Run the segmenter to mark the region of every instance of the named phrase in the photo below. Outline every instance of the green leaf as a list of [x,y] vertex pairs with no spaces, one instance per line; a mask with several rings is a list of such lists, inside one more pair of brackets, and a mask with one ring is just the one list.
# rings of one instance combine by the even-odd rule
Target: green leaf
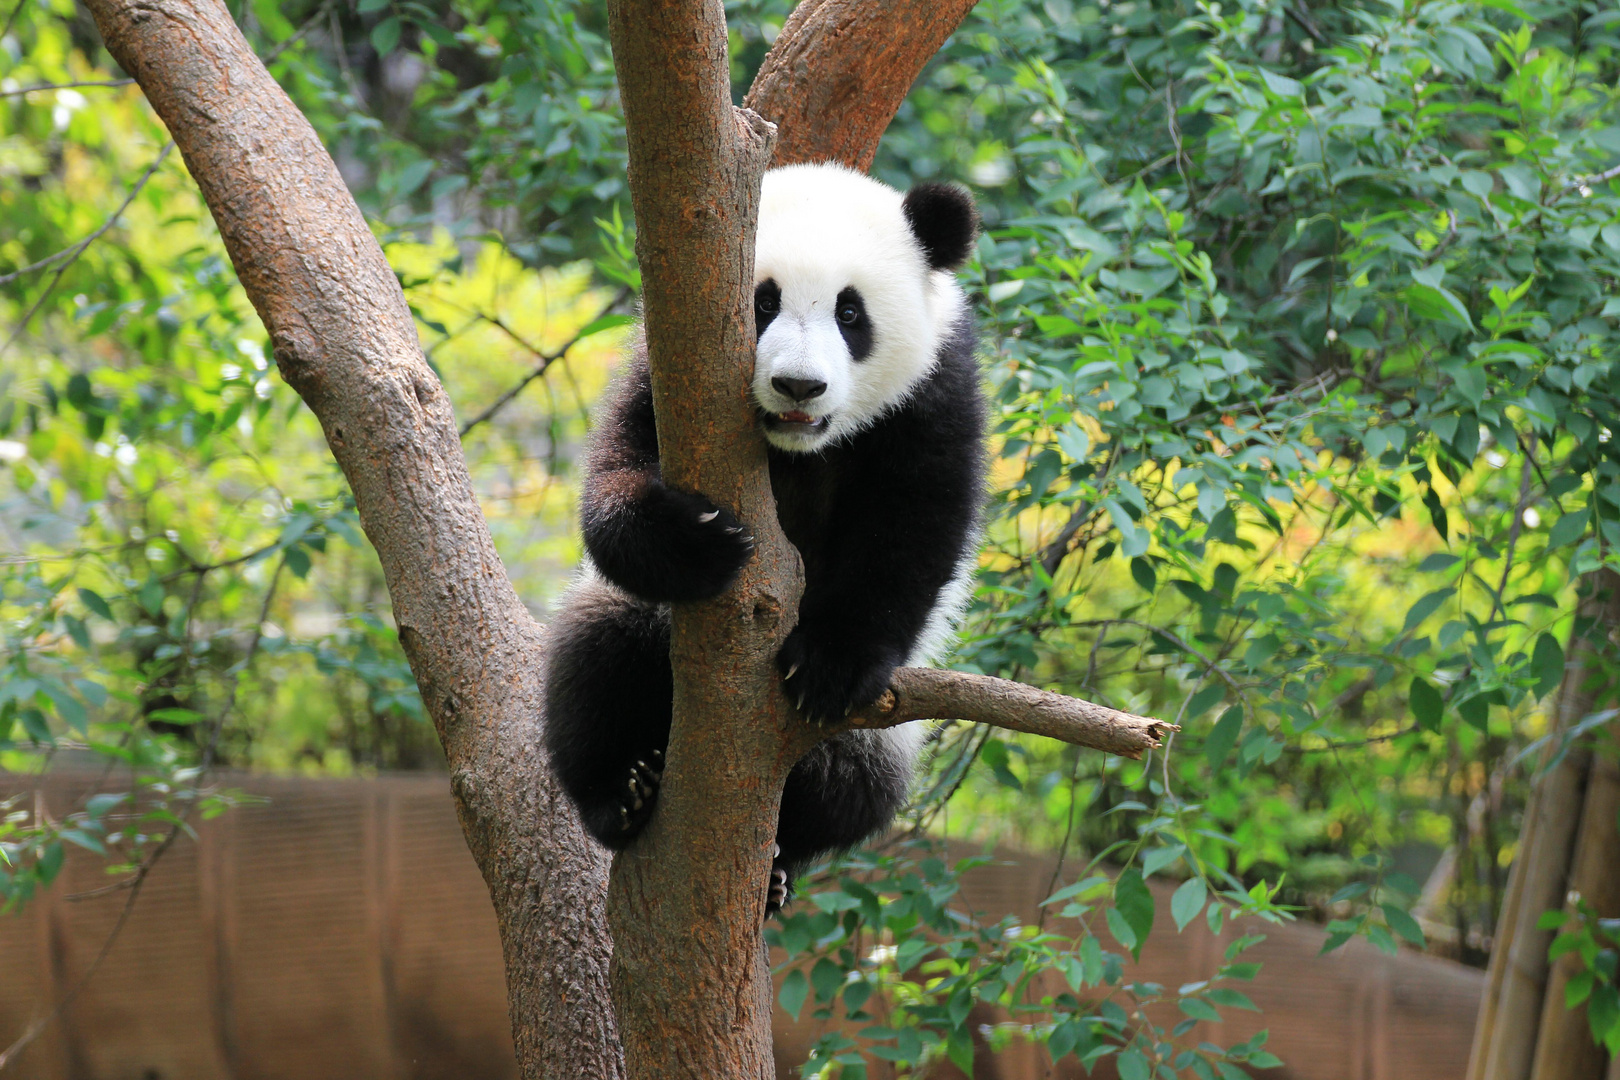
[[604,331],[633,323],[634,319],[631,315],[617,314],[608,314],[599,317],[588,324],[578,332],[578,338],[582,340]]
[[1474,327],[1467,309],[1457,297],[1445,288],[1413,282],[1401,294],[1411,311],[1422,318],[1455,326],[1472,331]]
[[1079,951],[1083,978],[1086,984],[1094,986],[1100,984],[1104,975],[1105,966],[1100,943],[1096,936],[1088,934],[1081,944]]
[[1207,896],[1207,889],[1202,878],[1194,877],[1189,879],[1176,889],[1171,899],[1171,912],[1179,933],[1202,911]]
[[1205,751],[1206,760],[1212,770],[1217,770],[1221,768],[1237,740],[1243,725],[1243,709],[1241,705],[1233,705],[1223,713],[1211,730],[1206,740]]
[[1117,1068],[1120,1080],[1151,1080],[1152,1071],[1149,1063],[1142,1053],[1134,1049],[1129,1049],[1120,1053],[1117,1058]]
[[1216,682],[1202,688],[1189,700],[1183,721],[1190,721],[1199,717],[1210,708],[1221,701],[1227,692],[1224,683]]
[[1147,559],[1140,557],[1131,559],[1130,569],[1133,580],[1146,592],[1150,593],[1154,592],[1157,584],[1155,571]]
[[1558,548],[1573,543],[1586,533],[1589,511],[1585,508],[1562,515],[1549,531],[1546,545],[1550,548]]
[[1380,905],[1389,926],[1401,937],[1417,947],[1422,948],[1427,944],[1420,926],[1408,912],[1393,904],[1385,903]]
[[1111,933],[1122,946],[1134,954],[1139,949],[1139,943],[1134,930],[1120,912],[1114,906],[1106,909],[1105,919]]
[[1435,612],[1444,603],[1456,593],[1456,588],[1446,587],[1429,593],[1415,602],[1407,612],[1402,633],[1410,632]]
[[38,858],[37,872],[41,885],[48,885],[55,879],[62,867],[65,856],[65,851],[61,842],[54,840],[45,845]]
[[1438,552],[1429,555],[1421,562],[1417,568],[1419,572],[1428,573],[1439,572],[1448,569],[1461,561],[1460,557],[1449,553]]
[[1154,920],[1154,901],[1139,869],[1132,867],[1121,872],[1115,883],[1115,907],[1133,931],[1136,941],[1131,953],[1140,960],[1140,949],[1149,936]]
[[1266,87],[1276,97],[1288,99],[1296,99],[1303,96],[1303,88],[1301,83],[1291,78],[1260,68],[1259,70]]
[[1538,636],[1532,654],[1530,666],[1537,679],[1534,689],[1536,697],[1543,697],[1557,689],[1563,679],[1566,663],[1564,652],[1556,638],[1552,634],[1544,632]]
[[817,1002],[830,1002],[844,981],[843,971],[828,959],[824,957],[817,961],[812,970],[810,980]]
[[1212,1002],[1220,1006],[1233,1007],[1257,1012],[1261,1011],[1247,995],[1233,988],[1227,987],[1217,987],[1208,991],[1206,997]]
[[796,1021],[809,993],[809,982],[802,970],[794,969],[784,978],[779,995],[779,1001],[783,1007]]
[[90,612],[108,621],[114,621],[114,617],[107,602],[97,593],[87,588],[79,588],[77,592],[81,601]]
[[1443,700],[1439,691],[1420,676],[1414,676],[1409,689],[1409,704],[1414,717],[1420,727],[1431,731],[1438,730],[1443,710]]
[[394,51],[400,39],[402,27],[400,19],[395,16],[391,16],[378,24],[371,32],[370,40],[379,57],[385,57]]
[[1182,1012],[1193,1019],[1212,1022],[1220,1022],[1221,1018],[1217,1010],[1207,1002],[1198,998],[1183,998],[1177,1003]]
[[1142,873],[1144,878],[1149,876],[1180,858],[1186,849],[1185,845],[1177,843],[1172,845],[1157,847],[1148,851],[1142,861]]

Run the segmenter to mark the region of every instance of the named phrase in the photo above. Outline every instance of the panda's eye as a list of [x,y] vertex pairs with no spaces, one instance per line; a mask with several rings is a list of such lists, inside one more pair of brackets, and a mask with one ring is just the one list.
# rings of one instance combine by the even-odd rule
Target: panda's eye
[[855,303],[847,302],[837,308],[837,320],[845,326],[853,326],[860,318],[860,309]]
[[766,314],[774,314],[778,312],[779,306],[779,300],[775,295],[765,294],[756,297],[756,309],[760,312]]

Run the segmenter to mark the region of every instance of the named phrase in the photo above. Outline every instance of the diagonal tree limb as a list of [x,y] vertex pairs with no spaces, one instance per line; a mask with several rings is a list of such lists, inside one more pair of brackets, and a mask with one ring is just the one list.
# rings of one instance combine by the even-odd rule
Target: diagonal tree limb
[[743,104],[778,125],[778,136],[773,165],[836,160],[862,171],[869,171],[882,135],[922,71],[978,0],[804,0],[794,9],[764,61]]
[[447,396],[424,359],[402,290],[324,147],[216,0],[90,0],[89,6],[111,54],[139,84],[174,138],[213,215],[243,286],[270,335],[280,371],[315,413],[355,495],[361,522],[384,567],[400,638],[446,752],[457,809],[470,847],[491,891],[505,955],[515,1046],[525,1077],[622,1077],[619,1043],[606,1002],[609,942],[603,922],[607,860],[585,837],[550,778],[538,743],[541,631],[517,597],[499,560],[473,490]]

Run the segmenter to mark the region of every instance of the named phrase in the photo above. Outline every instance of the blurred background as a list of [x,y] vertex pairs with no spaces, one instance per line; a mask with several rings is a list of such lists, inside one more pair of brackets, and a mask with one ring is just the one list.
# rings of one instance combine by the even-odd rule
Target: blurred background
[[[1184,727],[1165,752],[1138,763],[967,724],[937,729],[914,806],[888,841],[827,867],[775,929],[784,1076],[1040,1075],[1460,1077],[1533,786],[1562,763],[1613,775],[1611,572],[1620,487],[1614,444],[1620,227],[1620,14],[1597,3],[983,0],[926,71],[883,142],[873,173],[896,186],[948,177],[974,190],[986,227],[963,281],[977,304],[986,387],[995,402],[994,477],[977,593],[951,663],[1174,720]],[[0,1],[0,933],[0,1076],[510,1075],[511,1053],[489,903],[456,831],[441,753],[394,634],[381,573],[314,418],[281,380],[200,196],[141,95],[110,63],[87,14],[66,0]],[[563,0],[322,0],[229,5],[250,40],[328,146],[400,277],[428,356],[454,402],[472,475],[509,574],[542,620],[578,560],[575,460],[631,322],[638,285],[618,106],[601,5]],[[1547,921],[1593,1045],[1620,1052],[1616,883]],[[737,101],[792,7],[784,0],[728,0]]]

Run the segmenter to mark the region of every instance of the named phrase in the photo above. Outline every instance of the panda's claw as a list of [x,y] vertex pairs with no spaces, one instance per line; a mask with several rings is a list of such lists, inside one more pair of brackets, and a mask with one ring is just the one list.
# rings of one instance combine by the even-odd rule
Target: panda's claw
[[[619,815],[620,831],[631,838],[642,829],[651,813],[656,807],[656,799],[660,786],[662,773],[650,767],[644,759],[636,759],[629,767],[625,793],[619,803]],[[655,751],[647,755],[657,761],[662,762],[662,753]]]
[[784,676],[784,681],[792,679],[799,669],[801,664],[797,661],[792,663]]
[[719,509],[698,515],[698,521],[705,524],[714,520],[719,514]]

